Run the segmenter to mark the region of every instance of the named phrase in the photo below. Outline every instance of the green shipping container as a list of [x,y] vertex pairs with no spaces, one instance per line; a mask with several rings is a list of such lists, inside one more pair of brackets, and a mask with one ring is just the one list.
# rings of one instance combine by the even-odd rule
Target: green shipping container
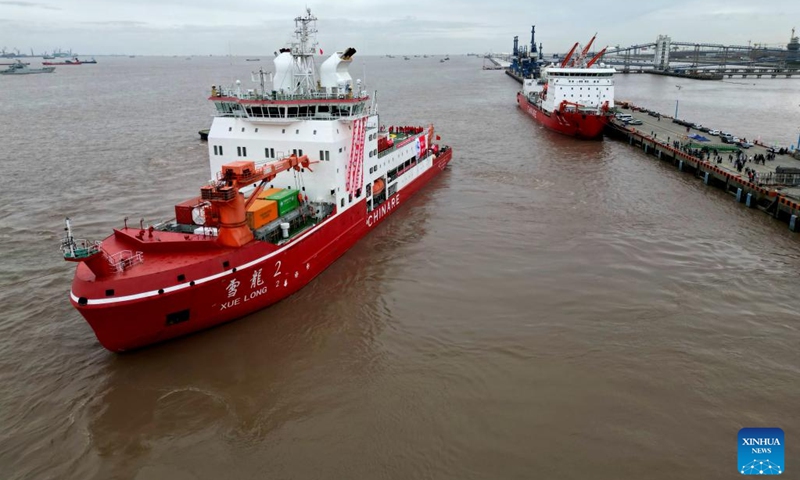
[[299,207],[299,202],[298,197],[299,191],[294,189],[287,189],[270,195],[267,199],[276,201],[278,208],[278,215],[282,216],[291,211]]

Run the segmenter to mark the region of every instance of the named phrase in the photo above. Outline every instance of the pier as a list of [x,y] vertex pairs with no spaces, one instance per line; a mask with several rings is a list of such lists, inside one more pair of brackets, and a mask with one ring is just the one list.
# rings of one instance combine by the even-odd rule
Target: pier
[[[745,162],[745,167],[755,171],[754,179],[749,178],[743,169],[741,174],[728,159],[728,154],[735,155],[740,150],[749,158],[770,153],[766,145],[758,144],[746,149],[730,144],[722,143],[721,139],[700,130],[675,123],[672,117],[630,106],[619,111],[630,114],[642,124],[630,125],[613,118],[608,128],[608,135],[624,141],[648,154],[673,165],[679,170],[693,175],[709,186],[720,188],[748,207],[760,210],[788,224],[791,231],[800,232],[800,161],[789,154],[776,154],[774,160],[768,160],[764,166],[751,161]],[[712,152],[716,149],[722,157],[722,162],[714,161],[714,154],[696,156],[691,153],[702,149]],[[701,135],[708,138],[709,142],[698,142],[689,135]],[[678,148],[673,144],[679,142]]]

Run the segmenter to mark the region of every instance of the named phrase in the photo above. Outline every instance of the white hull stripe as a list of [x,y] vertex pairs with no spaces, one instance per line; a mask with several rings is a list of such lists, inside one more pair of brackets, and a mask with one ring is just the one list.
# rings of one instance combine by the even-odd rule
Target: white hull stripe
[[[290,244],[271,253],[239,266],[235,267],[237,271],[254,266],[284,252],[298,243],[307,236],[342,214],[342,211],[324,221],[299,237]],[[87,305],[103,305],[123,302],[142,299],[161,295],[158,290],[153,290],[136,294],[112,298],[87,299]],[[195,286],[234,274],[233,268],[210,276],[194,280]],[[174,292],[187,288],[191,288],[191,282],[186,282],[174,286],[163,288],[163,294]],[[71,290],[69,295],[73,301],[77,303],[79,299]]]

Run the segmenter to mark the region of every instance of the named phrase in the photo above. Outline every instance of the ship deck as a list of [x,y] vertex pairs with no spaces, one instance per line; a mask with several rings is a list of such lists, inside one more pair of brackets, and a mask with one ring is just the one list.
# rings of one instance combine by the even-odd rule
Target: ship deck
[[[118,274],[123,278],[138,278],[176,270],[204,263],[220,257],[219,272],[228,268],[223,263],[227,255],[239,254],[244,248],[237,249],[218,245],[216,237],[154,230],[152,234],[147,230],[142,231],[138,228],[114,229],[114,234],[103,240],[101,244],[103,251],[112,258],[123,258],[130,254],[134,255],[141,252],[143,261],[135,263]],[[260,254],[266,254],[277,249],[277,246],[266,242],[254,241]],[[231,262],[232,266],[239,262]]]

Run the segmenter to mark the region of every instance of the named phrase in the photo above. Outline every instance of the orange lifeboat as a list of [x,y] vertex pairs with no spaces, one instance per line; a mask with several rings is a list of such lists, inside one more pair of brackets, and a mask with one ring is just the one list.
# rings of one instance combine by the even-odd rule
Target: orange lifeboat
[[373,183],[373,186],[372,191],[374,197],[384,191],[385,186],[385,183],[383,179],[379,178]]

